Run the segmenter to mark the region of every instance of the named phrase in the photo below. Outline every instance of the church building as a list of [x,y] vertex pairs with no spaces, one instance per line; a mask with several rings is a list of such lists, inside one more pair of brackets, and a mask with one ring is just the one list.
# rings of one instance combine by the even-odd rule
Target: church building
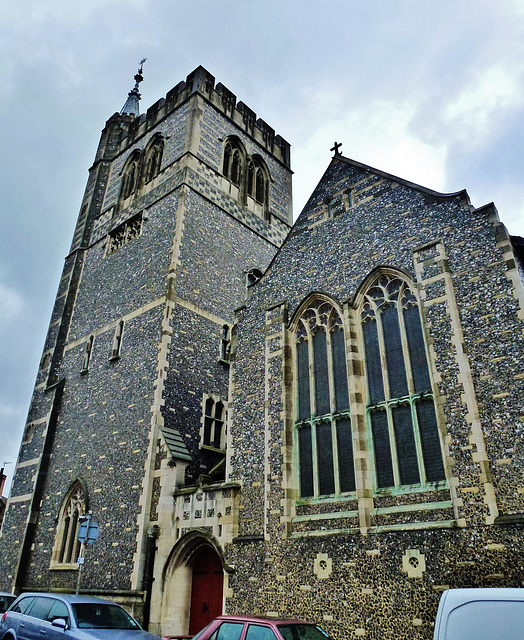
[[[524,240],[509,236],[493,204],[473,208],[466,191],[442,194],[346,157],[336,142],[329,165],[295,224],[292,220],[290,144],[201,66],[140,116],[141,66],[123,109],[107,121],[89,177],[56,298],[0,536],[0,589],[11,591],[75,591],[117,600],[157,635],[193,635],[221,612],[299,618],[318,622],[336,640],[369,637],[430,640],[440,593],[449,587],[524,586]],[[83,548],[77,530],[87,515],[99,525],[99,539]]]

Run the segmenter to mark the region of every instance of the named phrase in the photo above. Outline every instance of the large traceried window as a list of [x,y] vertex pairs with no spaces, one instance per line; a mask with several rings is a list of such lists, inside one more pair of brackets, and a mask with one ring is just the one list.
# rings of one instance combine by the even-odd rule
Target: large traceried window
[[366,412],[373,447],[376,488],[381,489],[405,489],[410,486],[423,486],[445,480],[445,476],[423,332],[418,302],[408,283],[397,276],[384,274],[378,277],[365,292],[361,312],[361,321],[364,346],[368,394]]
[[76,564],[80,551],[80,543],[78,540],[78,530],[81,516],[85,515],[86,511],[86,497],[84,489],[81,483],[77,481],[70,488],[62,504],[59,516],[52,560],[52,565]]
[[296,361],[297,383],[296,436],[298,446],[300,494],[302,498],[338,495],[355,490],[355,481],[344,333],[340,315],[332,303],[318,297],[313,299],[300,316],[296,330]]

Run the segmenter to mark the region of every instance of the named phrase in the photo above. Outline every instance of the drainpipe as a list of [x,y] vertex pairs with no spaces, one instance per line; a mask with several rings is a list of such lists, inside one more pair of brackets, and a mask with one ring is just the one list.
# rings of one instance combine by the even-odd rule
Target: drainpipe
[[160,528],[158,525],[154,525],[148,529],[147,560],[145,582],[146,597],[145,597],[143,617],[143,626],[147,631],[149,627],[152,590],[154,579],[154,571],[155,555],[157,550],[156,541],[160,534]]

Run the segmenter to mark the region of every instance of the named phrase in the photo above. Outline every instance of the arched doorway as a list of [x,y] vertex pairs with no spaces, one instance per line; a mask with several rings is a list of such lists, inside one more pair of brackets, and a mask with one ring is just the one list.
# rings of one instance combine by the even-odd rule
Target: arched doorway
[[189,635],[194,635],[203,628],[216,617],[222,613],[223,577],[222,563],[217,553],[211,547],[201,551],[195,559],[192,572],[191,607],[190,614]]
[[194,635],[214,618],[222,613],[224,570],[218,544],[212,536],[200,531],[192,531],[181,538],[174,546],[164,567],[161,592],[162,598],[160,625],[161,635]]

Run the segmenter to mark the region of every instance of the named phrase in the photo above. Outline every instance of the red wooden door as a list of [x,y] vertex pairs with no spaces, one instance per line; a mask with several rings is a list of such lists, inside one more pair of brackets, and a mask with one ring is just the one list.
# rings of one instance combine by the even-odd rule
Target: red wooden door
[[216,617],[222,614],[223,576],[222,563],[217,553],[212,548],[202,552],[197,558],[193,567],[189,635],[194,635],[203,628]]

